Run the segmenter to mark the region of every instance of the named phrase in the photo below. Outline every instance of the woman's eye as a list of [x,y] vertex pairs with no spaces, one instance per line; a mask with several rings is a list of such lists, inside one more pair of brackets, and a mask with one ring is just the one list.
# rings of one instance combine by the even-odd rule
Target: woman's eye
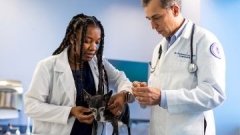
[[90,41],[89,40],[85,40],[85,43],[90,43]]

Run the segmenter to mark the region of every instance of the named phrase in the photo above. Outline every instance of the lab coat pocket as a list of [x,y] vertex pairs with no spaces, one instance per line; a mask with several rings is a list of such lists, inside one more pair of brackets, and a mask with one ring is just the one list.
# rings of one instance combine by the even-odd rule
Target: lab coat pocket
[[[69,80],[64,79],[66,78],[64,73],[62,73],[56,72],[53,79],[53,84],[51,89],[50,87],[50,98],[49,102],[52,104],[59,105],[70,105],[71,103],[70,98],[70,96],[72,100],[74,99],[74,95],[71,90],[72,88],[73,90],[74,85],[70,84]],[[69,86],[72,85],[72,87]]]
[[187,71],[188,66],[190,62],[190,55],[189,55],[186,53],[179,52],[175,52],[174,55],[175,56],[174,59],[175,57],[177,67],[176,70],[181,72],[186,71]]

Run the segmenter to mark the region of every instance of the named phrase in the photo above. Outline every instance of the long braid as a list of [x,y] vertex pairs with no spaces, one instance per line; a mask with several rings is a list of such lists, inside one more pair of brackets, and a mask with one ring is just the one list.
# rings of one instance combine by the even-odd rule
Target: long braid
[[[81,34],[80,49],[80,54],[78,59],[76,54],[75,56],[74,54],[74,58],[75,68],[77,67],[77,59],[81,60],[80,61],[79,69],[80,73],[81,86],[85,86],[82,84],[85,83],[84,80],[83,75],[83,71],[84,69],[82,57],[83,57],[83,48],[84,42],[86,38],[86,36],[88,24],[86,20],[87,18],[87,16],[81,14],[79,15],[75,16],[79,18],[77,19],[80,20],[76,26],[76,27],[77,30],[81,30]],[[81,90],[80,93],[80,100],[83,101],[84,101],[83,90]],[[74,32],[75,36],[77,36],[76,31]],[[75,40],[74,44],[77,44],[77,42],[75,39],[74,42]],[[76,70],[73,71],[76,72]]]
[[[80,68],[81,76],[80,77],[82,81],[81,82],[83,83],[83,62],[82,61],[83,53],[82,49],[83,51],[83,46],[85,38],[86,38],[87,24],[86,22],[84,25],[83,23],[82,30],[82,36],[81,41],[80,45],[81,43],[80,50],[80,54],[79,58],[81,61]],[[81,85],[83,86],[83,84]]]
[[99,21],[94,17],[92,17],[96,20],[97,24],[99,27],[101,31],[101,39],[99,47],[96,55],[97,57],[98,63],[97,61],[99,73],[99,81],[98,90],[98,94],[104,94],[104,85],[105,83],[107,87],[107,91],[109,91],[108,77],[105,69],[103,63],[102,58],[104,46],[104,39],[105,35],[104,33],[104,29],[100,21]]
[[[102,46],[101,53],[99,55],[100,59],[102,59],[103,52],[104,46],[104,37],[105,37],[104,33],[104,29],[102,24],[101,23],[102,22],[99,22],[100,24],[100,28],[102,32],[102,36],[100,37],[102,37],[100,45],[101,43],[103,47]],[[104,65],[102,67],[104,71],[104,76],[107,87],[107,92],[109,92],[109,87],[108,76],[106,71]]]

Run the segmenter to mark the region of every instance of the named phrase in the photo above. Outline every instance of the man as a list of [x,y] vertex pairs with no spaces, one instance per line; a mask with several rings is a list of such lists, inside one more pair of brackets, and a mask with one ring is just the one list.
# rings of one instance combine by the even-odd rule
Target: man
[[214,118],[212,109],[220,105],[225,99],[225,58],[221,44],[213,34],[206,30],[198,26],[195,26],[193,22],[183,17],[181,13],[181,0],[142,0],[143,7],[147,18],[150,22],[153,29],[154,29],[164,37],[159,44],[154,49],[148,83],[135,81],[133,84],[133,93],[137,100],[142,105],[151,105],[150,131],[150,135],[215,135],[215,129]]

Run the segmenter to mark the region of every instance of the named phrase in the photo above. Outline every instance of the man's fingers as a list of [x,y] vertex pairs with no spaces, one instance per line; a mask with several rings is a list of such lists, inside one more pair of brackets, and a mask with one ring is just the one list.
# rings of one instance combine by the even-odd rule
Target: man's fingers
[[136,81],[135,80],[132,84],[133,87],[140,87],[140,82]]
[[147,87],[147,83],[145,82],[140,82],[140,86],[143,87]]
[[132,84],[133,87],[147,87],[147,83],[146,82],[142,82],[134,81]]

